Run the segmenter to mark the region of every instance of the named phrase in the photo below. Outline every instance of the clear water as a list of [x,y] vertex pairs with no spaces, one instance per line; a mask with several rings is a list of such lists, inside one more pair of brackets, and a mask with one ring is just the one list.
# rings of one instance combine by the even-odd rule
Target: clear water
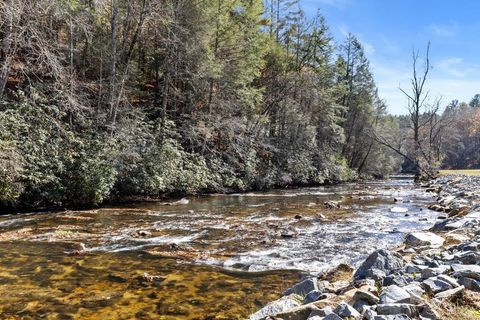
[[[154,202],[92,210],[0,216],[0,317],[15,319],[242,319],[269,301],[277,298],[279,293],[299,279],[302,273],[318,273],[342,262],[355,265],[367,254],[377,248],[394,246],[400,242],[406,232],[427,228],[434,223],[438,214],[425,208],[433,198],[406,178],[379,182],[256,193],[191,197],[188,204],[176,205]],[[323,203],[329,200],[340,201],[341,209],[326,209]],[[394,207],[407,208],[407,214],[391,212]],[[401,197],[403,201],[393,202],[395,197]],[[152,282],[150,276],[158,277]]]

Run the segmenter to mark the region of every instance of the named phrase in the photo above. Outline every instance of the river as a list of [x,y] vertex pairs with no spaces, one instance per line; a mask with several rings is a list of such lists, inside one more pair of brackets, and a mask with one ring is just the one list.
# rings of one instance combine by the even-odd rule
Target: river
[[[433,201],[432,196],[408,179],[396,179],[382,181],[254,193],[189,197],[187,204],[151,202],[118,207],[107,207],[94,210],[54,212],[0,216],[0,318],[6,319],[243,319],[266,303],[279,297],[279,293],[300,279],[304,273],[316,274],[341,263],[356,265],[367,254],[377,248],[390,247],[400,243],[406,232],[427,228],[435,222],[438,214],[425,208]],[[340,202],[341,208],[326,209],[323,202],[332,200]]]

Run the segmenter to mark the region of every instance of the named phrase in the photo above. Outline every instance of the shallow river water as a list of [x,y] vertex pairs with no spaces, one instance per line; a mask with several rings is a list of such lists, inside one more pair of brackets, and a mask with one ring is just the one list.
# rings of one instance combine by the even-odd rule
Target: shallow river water
[[[438,214],[425,208],[433,201],[432,196],[406,178],[385,181],[256,193],[191,197],[188,204],[178,204],[154,202],[84,211],[73,211],[0,216],[0,319],[243,319],[269,301],[276,299],[281,292],[297,281],[306,273],[316,274],[343,262],[355,265],[367,254],[376,248],[396,246],[407,232],[432,226]],[[340,209],[325,209],[324,201],[340,201]],[[394,212],[398,207],[408,209],[408,213]]]

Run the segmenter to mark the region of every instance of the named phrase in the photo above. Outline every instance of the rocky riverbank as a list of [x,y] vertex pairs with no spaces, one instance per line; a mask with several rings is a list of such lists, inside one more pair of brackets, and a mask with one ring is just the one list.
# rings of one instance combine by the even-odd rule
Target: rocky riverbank
[[387,320],[428,319],[477,319],[480,314],[480,177],[464,176],[444,176],[433,181],[426,187],[430,191],[438,194],[437,202],[429,208],[445,213],[429,231],[408,234],[402,246],[392,250],[378,250],[371,253],[355,272],[350,266],[342,265],[331,272],[317,277],[309,277],[285,291],[283,297],[270,303],[249,317],[250,320],[274,319],[279,320],[326,320],[349,319]]

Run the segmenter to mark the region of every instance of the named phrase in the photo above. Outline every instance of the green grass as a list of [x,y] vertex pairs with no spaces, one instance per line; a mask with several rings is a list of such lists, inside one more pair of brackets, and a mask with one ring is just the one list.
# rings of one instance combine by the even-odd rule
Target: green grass
[[440,175],[457,174],[465,175],[480,176],[480,169],[469,169],[467,170],[440,170]]

